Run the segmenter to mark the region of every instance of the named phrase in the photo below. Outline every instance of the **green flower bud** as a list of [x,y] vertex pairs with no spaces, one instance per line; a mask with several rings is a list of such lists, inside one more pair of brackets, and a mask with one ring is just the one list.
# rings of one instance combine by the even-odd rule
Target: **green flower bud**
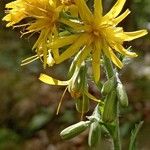
[[76,108],[78,112],[83,114],[84,113],[88,112],[89,108],[89,99],[84,93],[81,99],[76,99]]
[[103,116],[102,117],[104,122],[111,122],[115,120],[117,115],[117,95],[115,90],[113,90],[112,92],[111,90],[111,94],[110,92],[106,97],[104,105],[104,109]]
[[81,121],[77,123],[68,127],[61,132],[60,135],[62,139],[70,139],[78,135],[84,131],[85,130],[86,130],[90,123],[90,121]]
[[88,145],[91,147],[96,147],[98,143],[99,139],[100,141],[101,133],[101,129],[100,124],[96,121],[97,122],[93,122],[90,126],[89,134],[88,139]]
[[102,93],[102,94],[106,95],[111,92],[111,91],[115,86],[115,78],[113,77],[111,78],[104,83],[101,91]]
[[120,81],[117,85],[117,96],[121,105],[124,107],[127,107],[128,105],[128,97],[125,89],[122,83]]

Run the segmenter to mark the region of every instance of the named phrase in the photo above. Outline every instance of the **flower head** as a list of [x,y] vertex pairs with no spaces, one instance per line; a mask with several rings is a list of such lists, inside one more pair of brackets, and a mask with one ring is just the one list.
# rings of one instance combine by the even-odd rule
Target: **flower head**
[[[7,27],[12,26],[18,27],[25,26],[25,31],[23,34],[23,35],[29,33],[34,33],[38,32],[40,34],[38,39],[33,47],[33,49],[36,49],[38,56],[36,57],[41,58],[43,57],[44,61],[44,67],[46,66],[48,54],[47,43],[48,42],[52,41],[53,37],[56,37],[58,33],[57,30],[56,25],[57,27],[57,22],[59,15],[60,10],[61,12],[61,6],[59,6],[57,0],[16,0],[16,1],[8,3],[6,6],[7,10],[8,8],[8,14],[2,19],[8,22]],[[24,19],[27,19],[25,18],[30,18],[31,20],[27,24],[15,25]],[[54,57],[57,56],[57,52],[58,51],[54,50]]]
[[50,47],[60,48],[66,45],[70,45],[58,58],[55,63],[60,63],[65,60],[69,58],[75,54],[79,51],[81,51],[81,53],[82,61],[87,58],[87,56],[91,55],[92,59],[92,65],[94,78],[96,82],[98,82],[100,78],[100,59],[102,55],[106,55],[117,67],[122,68],[123,66],[122,62],[117,58],[116,53],[117,52],[118,52],[126,56],[132,57],[136,57],[137,55],[136,53],[132,52],[130,52],[123,47],[123,42],[126,41],[130,41],[143,36],[147,34],[147,30],[142,30],[131,32],[124,32],[123,28],[121,27],[117,27],[117,25],[131,12],[127,9],[123,14],[119,15],[124,5],[126,0],[118,0],[116,3],[109,12],[105,15],[103,15],[102,1],[100,0],[94,0],[94,8],[93,12],[89,9],[85,1],[86,0],[76,0],[75,2],[78,7],[79,12],[80,20],[76,20],[70,19],[71,20],[60,19],[61,22],[69,26],[73,29],[76,34],[64,37],[56,40],[48,45]]

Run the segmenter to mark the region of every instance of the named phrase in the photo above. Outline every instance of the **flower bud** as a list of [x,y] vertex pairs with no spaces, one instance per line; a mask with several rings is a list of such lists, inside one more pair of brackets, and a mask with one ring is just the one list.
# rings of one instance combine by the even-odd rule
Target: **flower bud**
[[107,95],[109,92],[110,94],[110,92],[115,86],[115,78],[113,77],[111,78],[104,83],[101,91],[103,93],[101,94]]
[[84,131],[85,130],[86,130],[90,123],[90,121],[81,121],[77,123],[68,127],[61,132],[60,135],[62,139],[70,139],[78,135]]
[[89,108],[89,99],[84,93],[81,99],[76,99],[76,108],[78,112],[83,114],[84,113],[88,112]]
[[111,94],[110,92],[106,97],[105,101],[104,108],[103,116],[102,117],[104,122],[110,122],[114,121],[117,115],[117,95],[115,90],[113,90],[112,92],[111,90]]
[[121,105],[124,107],[127,107],[128,105],[128,97],[124,87],[122,83],[120,81],[117,85],[117,96]]

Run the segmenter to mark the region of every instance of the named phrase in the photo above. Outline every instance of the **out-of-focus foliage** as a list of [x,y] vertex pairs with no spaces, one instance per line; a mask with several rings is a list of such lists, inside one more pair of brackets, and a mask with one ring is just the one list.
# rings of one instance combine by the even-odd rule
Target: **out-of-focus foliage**
[[[13,31],[4,27],[5,23],[0,21],[0,100],[0,150],[51,150],[60,150],[64,149],[67,150],[81,149],[87,149],[87,144],[85,138],[87,138],[86,132],[79,137],[78,137],[66,142],[60,140],[59,133],[66,125],[74,123],[80,120],[80,116],[76,113],[75,108],[68,93],[66,95],[59,116],[55,115],[57,106],[64,89],[59,87],[48,86],[42,83],[38,79],[39,73],[43,72],[42,65],[38,62],[22,67],[20,65],[21,60],[32,54],[31,53],[31,46],[34,40],[34,36],[30,37],[25,37],[21,39],[19,31],[17,29]],[[120,119],[122,124],[121,131],[123,138],[128,139],[128,134],[135,123],[141,120],[145,121],[142,129],[138,137],[139,144],[139,150],[143,149],[147,150],[150,149],[149,141],[150,137],[149,135],[150,131],[150,93],[149,95],[150,87],[150,51],[149,53],[150,45],[149,35],[132,43],[132,47],[139,55],[139,57],[133,61],[122,70],[122,79],[128,92],[130,107],[126,109],[122,108]],[[150,0],[129,0],[126,5],[132,10],[131,14],[122,24],[127,31],[135,30],[142,27],[146,28],[150,30]],[[69,66],[69,62],[55,67],[55,73],[53,69],[54,68],[44,71],[61,79],[65,79],[66,69]],[[0,17],[4,17],[4,5],[9,1],[0,1]],[[113,0],[104,1],[106,9],[115,4]],[[100,95],[91,83],[90,92],[96,95]],[[103,134],[104,140],[104,145],[108,144],[107,136]],[[124,150],[126,144],[129,140],[124,140]],[[94,107],[94,105],[90,107]]]

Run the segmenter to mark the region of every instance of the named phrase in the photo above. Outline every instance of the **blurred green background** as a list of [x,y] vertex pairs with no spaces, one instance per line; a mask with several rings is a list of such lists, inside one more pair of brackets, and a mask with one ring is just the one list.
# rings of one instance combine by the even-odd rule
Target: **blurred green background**
[[[80,115],[76,112],[74,103],[69,94],[65,94],[65,99],[59,115],[56,117],[56,109],[60,98],[65,88],[61,87],[49,86],[40,82],[38,79],[39,74],[42,72],[52,75],[60,79],[64,79],[69,66],[68,62],[56,66],[46,70],[42,70],[42,64],[38,61],[23,67],[20,66],[21,60],[35,53],[31,51],[34,40],[35,41],[36,37],[26,37],[20,38],[19,28],[12,31],[11,28],[5,28],[5,22],[0,21],[0,150],[87,150],[87,132],[85,132],[81,135],[69,141],[64,141],[60,139],[59,134],[62,129],[80,120]],[[128,108],[124,109],[122,108],[120,116],[122,140],[124,141],[122,149],[127,150],[126,145],[127,145],[131,130],[135,126],[133,125],[141,120],[144,120],[144,124],[138,136],[138,150],[150,150],[150,145],[149,141],[150,137],[150,50],[150,37],[148,34],[146,37],[136,40],[131,43],[127,43],[127,47],[131,45],[134,51],[138,53],[139,57],[133,60],[120,72],[122,80],[126,87],[129,96],[130,104]],[[125,8],[130,8],[132,12],[120,25],[124,27],[125,31],[131,31],[143,28],[150,30],[150,0],[128,0],[126,3]],[[109,145],[110,141],[107,135],[103,134],[103,140],[104,150],[110,149]],[[4,5],[10,1],[0,0],[0,18],[4,17]],[[104,7],[106,11],[114,4],[115,0],[104,0]],[[98,95],[97,91],[93,85],[91,85],[90,90],[94,95]],[[90,115],[95,105],[92,101]]]

